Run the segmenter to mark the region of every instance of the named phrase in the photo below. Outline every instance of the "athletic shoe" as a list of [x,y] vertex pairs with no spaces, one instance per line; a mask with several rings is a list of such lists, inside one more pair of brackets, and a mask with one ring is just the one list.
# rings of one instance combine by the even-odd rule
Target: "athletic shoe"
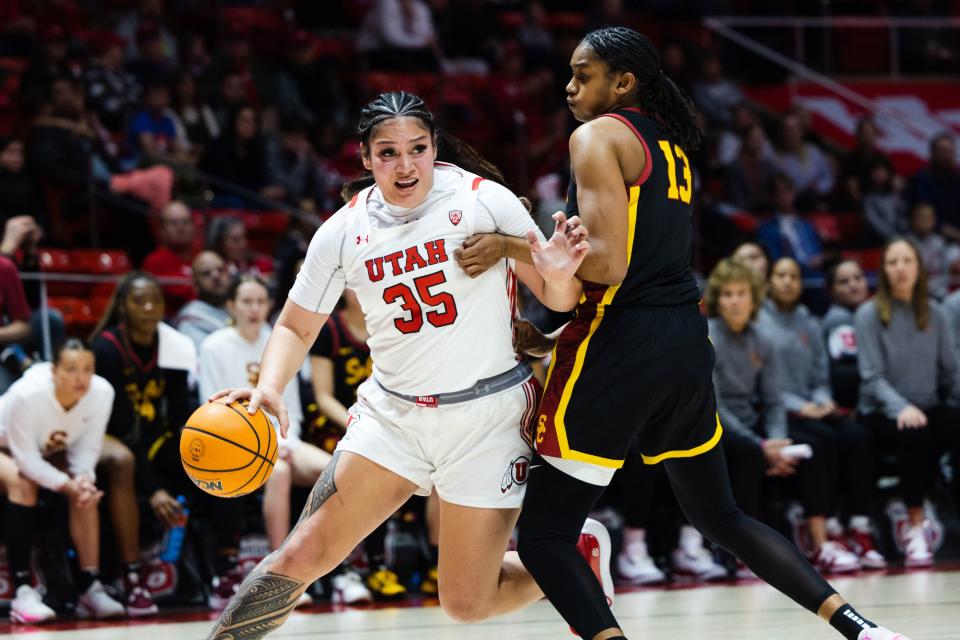
[[236,594],[243,579],[243,573],[241,567],[235,567],[224,575],[215,577],[212,583],[212,587],[208,599],[208,605],[212,610],[219,611],[225,609],[235,594]]
[[873,628],[861,632],[858,637],[858,640],[911,640],[904,635],[882,628]]
[[158,613],[158,608],[153,599],[151,592],[146,588],[140,584],[140,575],[136,572],[130,572],[123,578],[123,592],[125,595],[125,603],[127,615],[131,617],[139,617],[153,615]]
[[421,583],[420,588],[421,593],[428,595],[438,595],[439,591],[438,570],[436,566],[434,566],[428,571],[426,576]]
[[126,613],[123,604],[112,598],[105,590],[101,582],[97,579],[79,598],[76,611],[79,618],[92,618],[101,619],[121,617]]
[[10,617],[12,621],[26,624],[36,624],[56,619],[56,612],[43,603],[41,596],[32,586],[24,584],[18,588],[14,598],[11,602]]
[[827,540],[814,555],[813,563],[820,572],[826,574],[848,573],[857,571],[862,567],[859,558],[841,543]]
[[665,580],[665,575],[654,563],[650,557],[645,542],[638,541],[626,545],[617,558],[617,567],[619,575],[626,581],[634,585],[642,585],[658,583]]
[[314,604],[314,600],[308,591],[304,591],[298,599],[296,606],[296,608],[310,606]]
[[372,594],[363,583],[362,578],[354,571],[347,569],[341,573],[332,577],[331,581],[333,589],[332,597],[332,601],[336,603],[351,604],[368,603],[373,600]]
[[735,576],[738,579],[747,580],[759,578],[745,563],[738,559],[736,563]]
[[887,562],[883,555],[875,548],[873,537],[869,532],[861,531],[856,529],[852,529],[848,532],[849,548],[859,556],[863,568],[868,569],[885,569],[887,566]]
[[727,569],[719,564],[710,552],[701,545],[694,548],[685,548],[682,544],[672,552],[671,557],[675,574],[693,577],[700,580],[708,581],[725,579],[727,575]]
[[928,522],[924,521],[922,524],[913,526],[906,530],[903,537],[905,560],[905,567],[928,567],[933,565],[933,553],[930,541],[929,531],[930,527]]
[[588,517],[583,526],[577,545],[577,550],[588,562],[595,575],[601,584],[609,605],[613,605],[614,587],[610,572],[611,550],[611,543],[608,531],[601,522]]
[[407,589],[400,583],[397,575],[392,571],[385,567],[381,567],[380,569],[372,573],[367,577],[366,584],[374,599],[389,601],[401,599],[405,597],[407,593]]

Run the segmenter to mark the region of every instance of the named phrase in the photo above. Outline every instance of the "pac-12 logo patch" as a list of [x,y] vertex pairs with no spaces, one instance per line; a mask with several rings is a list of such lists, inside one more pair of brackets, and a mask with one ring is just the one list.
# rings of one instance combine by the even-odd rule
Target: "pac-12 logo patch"
[[462,218],[462,210],[451,210],[448,215],[451,222],[454,226],[458,225]]
[[520,456],[510,462],[501,482],[501,492],[505,493],[515,485],[519,486],[525,484],[529,476],[530,460],[527,456]]

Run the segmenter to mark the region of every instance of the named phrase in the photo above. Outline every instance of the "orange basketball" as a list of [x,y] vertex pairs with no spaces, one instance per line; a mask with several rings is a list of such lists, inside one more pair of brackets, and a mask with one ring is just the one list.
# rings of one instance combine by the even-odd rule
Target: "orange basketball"
[[266,482],[276,462],[278,453],[278,436],[272,423],[262,409],[252,415],[248,414],[246,400],[228,405],[218,402],[209,402],[202,405],[191,415],[182,431],[180,441],[180,458],[186,473],[197,486],[209,494],[221,497],[239,497],[255,491]]

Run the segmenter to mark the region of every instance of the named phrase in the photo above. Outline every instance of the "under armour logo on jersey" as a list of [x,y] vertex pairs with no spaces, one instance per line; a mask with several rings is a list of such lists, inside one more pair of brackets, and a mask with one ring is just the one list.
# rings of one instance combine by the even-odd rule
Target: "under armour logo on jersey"
[[451,210],[448,215],[450,220],[453,225],[458,225],[462,218],[462,210]]
[[358,245],[366,243],[370,242],[369,241],[369,235],[363,236],[358,235],[357,237],[356,235],[356,244]]

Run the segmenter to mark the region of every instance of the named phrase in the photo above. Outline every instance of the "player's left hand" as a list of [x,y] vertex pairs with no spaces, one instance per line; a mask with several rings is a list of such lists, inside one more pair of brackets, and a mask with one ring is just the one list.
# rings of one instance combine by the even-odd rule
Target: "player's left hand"
[[574,216],[568,220],[563,212],[558,211],[553,216],[555,227],[552,237],[545,243],[541,243],[534,231],[528,231],[527,236],[535,268],[545,280],[564,281],[571,279],[577,271],[590,248],[587,229],[582,224],[578,216]]
[[455,260],[468,276],[474,278],[487,270],[505,257],[506,253],[506,245],[504,237],[496,233],[483,233],[473,235],[465,240],[462,246],[454,251]]

